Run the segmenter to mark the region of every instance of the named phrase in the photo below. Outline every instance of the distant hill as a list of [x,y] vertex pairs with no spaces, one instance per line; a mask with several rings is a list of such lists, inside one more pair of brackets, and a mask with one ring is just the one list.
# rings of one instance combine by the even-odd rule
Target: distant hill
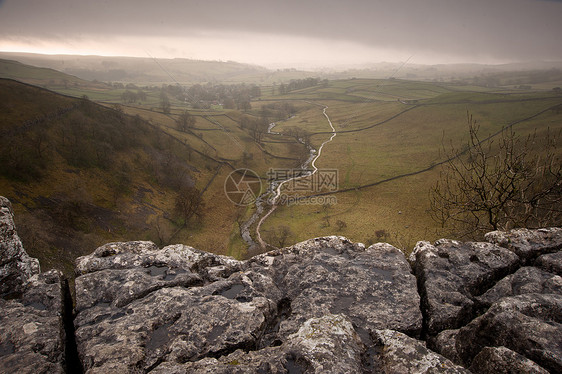
[[18,61],[10,60],[0,59],[0,78],[12,79],[37,86],[53,88],[60,87],[78,87],[92,89],[100,89],[107,88],[106,84],[91,82],[77,77],[73,75],[63,73],[59,71],[49,68],[38,67],[25,64]]
[[173,226],[182,220],[174,214],[175,202],[181,191],[192,188],[200,173],[197,166],[204,164],[204,155],[191,151],[190,146],[166,134],[159,128],[137,117],[128,116],[118,110],[109,109],[87,100],[62,96],[46,90],[11,80],[0,79],[0,191],[13,202],[18,217],[18,229],[29,252],[40,259],[47,268],[55,264],[64,264],[67,271],[71,271],[73,259],[78,255],[88,253],[98,244],[110,241],[141,238],[158,242],[158,236],[154,229],[156,220],[164,220]]
[[47,55],[24,53],[14,53],[0,52],[0,58],[15,60],[31,65],[53,69],[87,80],[93,80],[106,82],[110,81],[133,82],[143,84],[157,84],[163,82],[186,84],[206,82],[224,82],[229,81],[234,82],[247,81],[248,77],[268,73],[267,69],[258,66],[233,62],[191,60],[187,59],[163,59],[128,57],[87,56],[65,55]]
[[[97,82],[124,82],[145,85],[175,84],[190,85],[209,82],[214,83],[252,83],[260,85],[269,85],[312,76],[324,79],[338,79],[361,78],[375,79],[396,78],[414,80],[439,81],[461,81],[483,85],[533,84],[551,82],[555,85],[559,84],[562,68],[562,61],[545,62],[497,64],[493,65],[461,63],[431,65],[417,64],[414,58],[406,63],[395,63],[387,62],[335,67],[310,71],[283,68],[277,69],[268,69],[260,66],[228,61],[208,61],[184,59],[160,59],[148,57],[85,56],[71,55],[48,55],[25,53],[0,52],[0,58],[19,61],[25,64],[51,69],[86,80]],[[520,79],[522,72],[534,72],[531,80]]]

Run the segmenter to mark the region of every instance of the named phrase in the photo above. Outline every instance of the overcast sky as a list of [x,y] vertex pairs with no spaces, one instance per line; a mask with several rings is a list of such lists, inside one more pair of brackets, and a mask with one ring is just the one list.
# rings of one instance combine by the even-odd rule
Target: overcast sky
[[322,67],[387,61],[396,62],[411,59],[411,63],[438,63],[461,62],[498,63],[521,61],[562,61],[562,1],[546,0],[326,0],[130,0],[0,0],[0,50],[49,53],[115,55],[167,58],[175,57],[212,60],[232,60],[272,66]]

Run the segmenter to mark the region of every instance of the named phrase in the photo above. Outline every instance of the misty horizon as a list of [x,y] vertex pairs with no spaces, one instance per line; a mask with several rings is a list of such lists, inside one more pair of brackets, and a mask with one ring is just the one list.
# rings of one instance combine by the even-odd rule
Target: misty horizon
[[233,61],[275,68],[323,68],[346,67],[384,62],[408,62],[415,64],[439,64],[462,63],[497,64],[538,61],[562,61],[562,47],[558,40],[562,27],[559,20],[562,15],[562,2],[549,0],[498,0],[482,2],[431,0],[422,4],[413,0],[367,2],[363,1],[342,2],[317,0],[278,2],[249,0],[238,2],[217,1],[209,2],[188,1],[180,3],[169,1],[155,3],[144,1],[85,2],[65,0],[45,1],[23,0],[0,0],[0,52],[164,58],[183,58],[196,60]]

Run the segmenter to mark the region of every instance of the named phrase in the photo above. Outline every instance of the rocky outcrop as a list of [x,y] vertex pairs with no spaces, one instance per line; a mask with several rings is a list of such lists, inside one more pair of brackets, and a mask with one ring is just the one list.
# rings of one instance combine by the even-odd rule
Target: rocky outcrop
[[[419,336],[423,325],[415,279],[402,252],[387,244],[374,245],[368,248],[338,237],[312,239],[286,249],[267,253],[244,262],[195,250],[190,247],[179,245],[159,249],[150,242],[112,243],[99,248],[91,255],[77,260],[76,303],[77,316],[75,321],[78,350],[85,369],[93,373],[111,370],[130,371],[136,368],[146,371],[155,369],[162,365],[174,365],[230,355],[237,350],[254,351],[273,346],[294,347],[295,336],[302,336],[302,329],[327,315],[345,315],[347,322],[366,332],[385,327]],[[323,366],[305,355],[298,359],[321,373]],[[360,355],[365,344],[358,340],[356,367],[361,367]]]
[[0,196],[0,346],[0,373],[63,373],[74,368],[72,356],[73,352],[66,343],[74,337],[68,336],[66,326],[72,326],[72,302],[69,296],[67,283],[59,270],[53,270],[39,274],[40,270],[38,260],[30,257],[25,251],[17,234],[10,201]]
[[28,280],[33,276],[39,273],[39,261],[28,256],[23,247],[16,231],[11,203],[8,199],[0,196],[0,297],[7,298],[20,296]]
[[493,243],[465,243],[454,241],[418,242],[408,262],[402,252],[389,244],[378,243],[369,247],[338,237],[317,238],[241,261],[201,251],[183,244],[159,248],[151,242],[108,243],[76,261],[75,310],[62,274],[56,270],[40,274],[37,262],[25,254],[15,231],[9,202],[2,200],[2,252],[10,275],[3,278],[4,293],[0,301],[0,372],[171,373],[470,373],[562,373],[562,279],[560,275],[562,236],[559,229],[521,230],[487,235]]

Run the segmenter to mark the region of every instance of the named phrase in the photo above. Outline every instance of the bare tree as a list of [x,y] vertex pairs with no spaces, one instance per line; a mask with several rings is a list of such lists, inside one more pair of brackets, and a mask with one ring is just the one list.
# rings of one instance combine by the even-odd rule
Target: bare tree
[[275,228],[268,232],[267,242],[272,243],[280,248],[285,247],[289,240],[293,235],[293,234],[289,227],[285,225],[282,225],[276,228]]
[[171,105],[169,100],[165,92],[163,91],[162,90],[160,97],[160,106],[164,114],[169,114],[171,109]]
[[539,138],[534,134],[522,139],[516,135],[511,127],[503,129],[496,140],[491,136],[483,140],[478,136],[479,126],[467,112],[469,141],[462,149],[452,148],[447,154],[448,160],[441,171],[440,178],[430,192],[431,211],[432,217],[444,227],[449,227],[459,235],[475,238],[489,230],[504,230],[516,227],[539,227],[549,225],[560,225],[562,217],[562,168],[559,151],[556,146],[556,138],[549,130],[545,138]]
[[186,131],[194,126],[195,122],[195,117],[191,115],[188,111],[183,111],[185,112],[181,114],[176,121],[176,123],[178,130],[185,132]]
[[185,224],[194,216],[201,218],[204,203],[201,194],[199,190],[193,186],[182,188],[178,194],[175,203],[175,209],[177,214],[183,219]]

